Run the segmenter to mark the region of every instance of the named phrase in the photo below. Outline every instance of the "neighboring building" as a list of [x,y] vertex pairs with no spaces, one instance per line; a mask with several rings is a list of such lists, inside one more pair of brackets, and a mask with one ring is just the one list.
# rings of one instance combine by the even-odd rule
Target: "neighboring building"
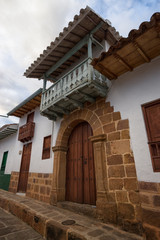
[[13,145],[14,153],[10,162],[11,165],[8,172],[12,174],[11,175],[9,190],[15,193],[26,193],[26,195],[42,201],[49,202],[50,198],[51,183],[53,171],[53,158],[51,148],[54,140],[52,135],[53,131],[53,122],[40,115],[39,105],[40,105],[42,89],[39,89],[29,97],[21,103],[8,113],[9,116],[15,116],[20,118],[19,125],[19,130],[17,135],[14,139]]
[[[104,20],[87,6],[86,9],[81,9],[80,14],[74,17],[74,21],[69,23],[68,27],[63,30],[55,40],[25,72],[25,77],[43,79],[43,89],[40,110],[41,114],[47,118],[40,116],[38,107],[35,120],[35,133],[32,142],[32,150],[27,191],[28,196],[45,201],[45,197],[39,197],[48,191],[47,200],[56,205],[60,202],[67,201],[83,204],[96,205],[96,216],[104,221],[120,225],[123,229],[142,234],[145,227],[147,238],[157,240],[160,233],[160,214],[159,209],[160,203],[160,179],[159,170],[160,148],[159,141],[160,123],[155,116],[159,114],[159,95],[160,83],[159,78],[160,72],[159,67],[160,57],[160,13],[155,14],[148,23],[142,23],[139,30],[130,32],[128,38],[121,39],[109,22]],[[54,155],[50,152],[50,158],[44,161],[42,160],[41,153],[43,138],[48,135],[52,135],[51,144]],[[19,117],[21,117],[20,126],[26,123],[25,107]],[[53,178],[47,189],[45,177]],[[44,147],[43,157],[48,157],[47,147]],[[53,82],[52,86],[46,89],[47,80]],[[17,165],[15,172],[19,172],[20,160],[20,155]],[[20,106],[8,114],[15,115],[16,111],[20,110]],[[147,144],[148,140],[152,156],[151,159]],[[143,104],[144,121],[141,106]],[[41,119],[47,123],[41,125]],[[22,150],[23,142],[18,150]],[[147,133],[144,131],[146,122]],[[14,181],[14,174],[10,181]],[[44,145],[50,140],[46,139]],[[97,56],[101,57],[93,60]],[[17,187],[13,190],[17,192]],[[90,65],[91,61],[94,68]]]
[[0,189],[8,190],[9,186],[11,171],[13,163],[14,157],[14,146],[17,136],[18,124],[7,124],[0,128]]

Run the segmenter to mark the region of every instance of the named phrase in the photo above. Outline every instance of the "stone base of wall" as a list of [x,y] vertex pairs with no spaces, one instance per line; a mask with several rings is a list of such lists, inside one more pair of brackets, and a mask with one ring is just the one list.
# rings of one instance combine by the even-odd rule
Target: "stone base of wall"
[[146,182],[139,182],[140,197],[142,205],[142,215],[143,225],[146,235],[146,239],[149,240],[159,240],[160,238],[160,183]]
[[15,193],[17,192],[18,184],[19,176],[19,172],[12,171],[10,181],[9,187],[9,191]]
[[43,201],[49,203],[50,201],[50,196],[52,180],[52,174],[44,173],[29,173],[28,182],[27,190],[26,195],[33,198],[37,200]]
[[[37,200],[43,201],[49,203],[50,201],[50,196],[52,180],[52,174],[44,173],[29,173],[28,179],[28,183],[27,187],[26,196],[33,198]],[[9,187],[9,191],[15,193],[17,192],[19,176],[19,172],[12,172],[11,175],[10,183]]]

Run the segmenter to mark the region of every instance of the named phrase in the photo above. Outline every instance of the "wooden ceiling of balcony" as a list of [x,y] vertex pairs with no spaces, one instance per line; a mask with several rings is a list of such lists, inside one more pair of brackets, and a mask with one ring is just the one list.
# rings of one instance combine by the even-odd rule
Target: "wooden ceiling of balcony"
[[20,117],[20,118],[24,115],[31,111],[37,107],[39,107],[41,102],[41,98],[42,90],[41,88],[39,89],[34,93],[18,105],[7,114],[9,116],[13,116]]
[[160,12],[156,12],[158,13],[153,14],[149,22],[144,22],[140,25],[138,30],[133,29],[129,34],[127,38],[122,38],[114,45],[109,48],[108,52],[103,52],[99,58],[93,59],[92,63],[93,67],[104,75],[111,80],[115,79],[126,72],[131,71],[138,66],[145,63],[149,62],[156,57],[160,55]]
[[[108,22],[103,19],[98,15],[90,8],[86,7],[85,9],[81,9],[79,15],[75,15],[73,21],[68,23],[68,27],[64,27],[63,32],[60,32],[59,37],[56,38],[43,52],[36,61],[33,62],[29,68],[25,71],[24,76],[31,78],[36,78],[41,79],[48,70],[62,58],[66,54],[85,36],[101,22],[103,23],[102,25],[93,35],[96,40],[100,42],[104,39],[106,39],[112,44],[116,42],[120,39],[118,32],[116,32],[115,28],[111,27]],[[83,55],[87,53],[87,46],[85,45],[67,60],[51,74],[51,78],[58,79],[59,75],[61,75],[63,71],[73,64],[73,63]],[[52,81],[52,79],[49,80]]]

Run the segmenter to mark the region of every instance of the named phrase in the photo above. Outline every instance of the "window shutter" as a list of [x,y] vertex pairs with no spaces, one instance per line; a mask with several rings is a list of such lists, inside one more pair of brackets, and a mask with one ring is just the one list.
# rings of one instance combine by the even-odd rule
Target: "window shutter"
[[146,104],[143,104],[142,106],[144,117],[148,138],[148,143],[149,145],[152,162],[153,167],[154,171],[159,172],[160,170],[160,99],[157,100]]
[[51,136],[46,136],[48,137],[44,137],[43,147],[42,158],[42,159],[46,159],[50,158],[50,154],[51,142]]

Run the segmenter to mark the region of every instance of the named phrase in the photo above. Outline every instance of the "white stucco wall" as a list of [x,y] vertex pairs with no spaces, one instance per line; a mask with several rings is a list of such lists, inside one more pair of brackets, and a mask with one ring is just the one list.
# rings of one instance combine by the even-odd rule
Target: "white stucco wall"
[[[45,117],[41,116],[39,111],[39,107],[34,110],[34,117],[35,127],[34,136],[30,142],[32,142],[31,158],[30,163],[30,167],[29,172],[44,173],[52,173],[53,171],[53,160],[52,149],[51,152],[50,157],[51,158],[42,160],[42,155],[43,143],[44,137],[51,135],[52,135],[53,131],[53,122],[49,120]],[[24,117],[20,119],[19,125],[21,126],[25,124],[26,124],[27,115],[24,115]],[[52,141],[53,141],[53,137],[51,137],[51,147],[53,146]],[[21,143],[21,147],[23,150],[23,145],[26,143]],[[19,171],[19,168],[16,170]]]
[[7,161],[6,163],[5,174],[9,174],[15,169],[19,168],[20,160],[21,160],[21,156],[19,154],[18,149],[22,148],[20,142],[18,142],[18,130],[17,132],[11,135],[6,138],[2,139],[0,142],[0,168],[2,161],[4,152],[6,152],[8,151]]
[[106,100],[111,102],[111,105],[114,106],[114,110],[121,112],[122,119],[129,119],[130,129],[131,142],[131,146],[133,151],[135,160],[137,173],[139,181],[156,182],[160,182],[160,173],[153,171],[149,150],[147,142],[148,142],[143,116],[141,108],[141,104],[143,104],[160,98],[160,56],[151,62],[144,64],[136,69],[135,68],[133,72],[129,72],[123,75],[114,81]]
[[[22,158],[23,146],[24,145],[30,142],[32,142],[32,146],[30,164],[29,172],[44,173],[52,173],[53,171],[53,157],[52,148],[51,150],[51,154],[49,159],[46,159],[42,160],[42,155],[43,143],[44,137],[51,135],[52,135],[51,139],[51,147],[53,146],[54,136],[55,135],[51,133],[54,133],[53,128],[53,122],[47,119],[47,118],[40,115],[39,108],[34,109],[34,117],[35,127],[34,136],[31,141],[25,143],[21,143],[18,139],[18,132],[0,141],[0,167],[2,160],[4,151],[8,151],[8,155],[6,167],[5,172],[9,174],[13,171],[20,171],[21,159]],[[25,124],[26,124],[27,114],[20,119],[19,123],[19,127]]]

